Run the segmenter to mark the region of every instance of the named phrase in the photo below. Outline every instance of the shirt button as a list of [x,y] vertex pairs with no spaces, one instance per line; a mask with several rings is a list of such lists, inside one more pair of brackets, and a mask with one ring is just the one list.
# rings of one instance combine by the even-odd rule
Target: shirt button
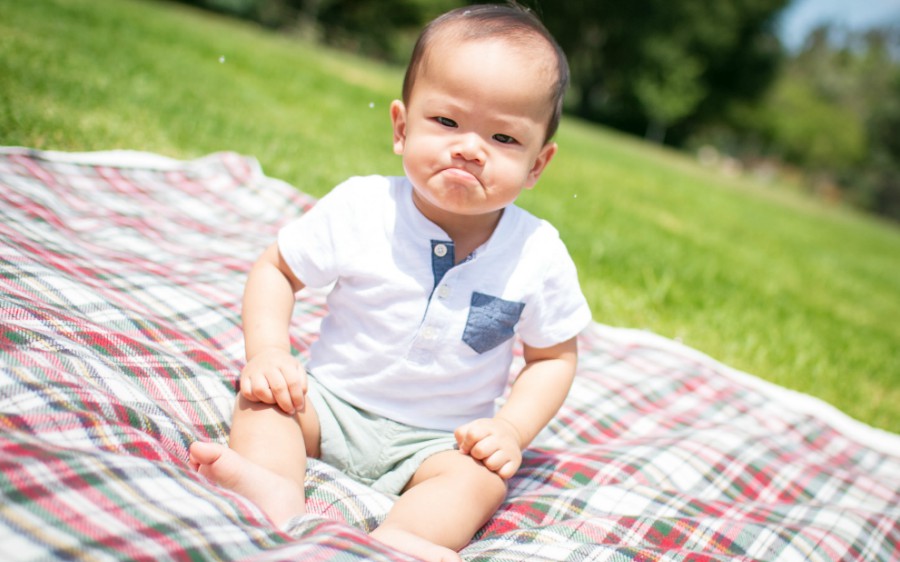
[[427,340],[431,340],[435,339],[436,335],[437,335],[435,329],[430,327],[427,327],[423,329],[422,333],[422,337]]
[[451,290],[449,286],[445,285],[441,285],[438,289],[437,294],[439,298],[444,299],[445,299],[450,296]]
[[443,257],[447,254],[448,250],[447,246],[444,244],[438,244],[434,246],[434,254],[439,258]]

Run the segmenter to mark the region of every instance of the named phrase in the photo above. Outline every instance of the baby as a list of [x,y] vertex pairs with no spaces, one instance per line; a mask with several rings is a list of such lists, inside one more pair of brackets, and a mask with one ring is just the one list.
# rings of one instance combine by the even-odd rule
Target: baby
[[[390,105],[394,151],[402,157],[405,177],[359,176],[339,185],[299,219],[286,226],[251,269],[244,294],[243,319],[247,359],[234,412],[229,447],[210,443],[193,443],[190,462],[204,475],[254,501],[277,525],[305,512],[304,481],[307,457],[320,458],[377,490],[399,496],[385,520],[370,536],[390,546],[426,560],[452,560],[500,506],[507,492],[506,482],[520,468],[522,452],[560,409],[576,373],[576,335],[590,322],[590,312],[579,287],[575,268],[554,227],[513,205],[521,190],[533,188],[558,149],[553,139],[569,74],[564,54],[536,17],[515,5],[480,5],[450,11],[428,25],[416,44],[403,86],[403,99]],[[297,291],[332,286],[320,336],[305,367],[291,354],[288,327]],[[516,334],[524,345],[524,365],[501,407],[496,404],[506,390]]]

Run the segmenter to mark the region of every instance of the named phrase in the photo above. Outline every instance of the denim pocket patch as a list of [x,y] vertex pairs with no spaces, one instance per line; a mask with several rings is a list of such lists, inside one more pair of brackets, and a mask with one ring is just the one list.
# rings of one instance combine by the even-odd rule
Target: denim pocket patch
[[511,338],[514,334],[514,327],[520,317],[525,303],[509,301],[492,296],[477,292],[473,292],[471,300],[469,313],[462,340],[478,353],[481,354],[494,348]]

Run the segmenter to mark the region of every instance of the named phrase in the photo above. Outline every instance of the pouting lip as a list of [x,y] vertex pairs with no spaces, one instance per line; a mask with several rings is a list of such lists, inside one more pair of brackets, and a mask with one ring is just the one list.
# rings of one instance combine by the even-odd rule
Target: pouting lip
[[480,185],[480,181],[478,177],[464,168],[450,166],[441,170],[441,175],[443,175],[447,178],[457,182],[468,184],[475,184]]

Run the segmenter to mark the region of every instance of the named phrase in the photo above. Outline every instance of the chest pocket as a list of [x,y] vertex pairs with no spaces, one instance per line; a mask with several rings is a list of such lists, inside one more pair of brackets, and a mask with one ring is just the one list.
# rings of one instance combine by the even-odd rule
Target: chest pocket
[[473,292],[468,316],[462,340],[479,354],[489,351],[513,337],[514,333],[514,328],[520,317],[525,303],[509,301],[478,292]]

